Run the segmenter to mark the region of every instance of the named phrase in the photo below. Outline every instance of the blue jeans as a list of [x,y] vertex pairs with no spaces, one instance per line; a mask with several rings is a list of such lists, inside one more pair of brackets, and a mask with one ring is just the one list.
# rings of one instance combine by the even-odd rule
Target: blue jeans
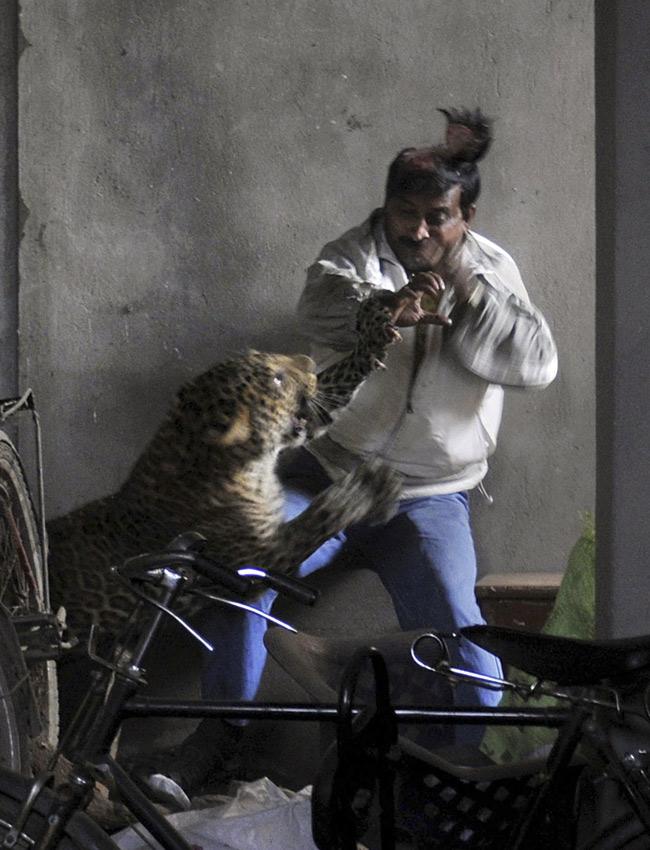
[[[420,628],[452,632],[464,626],[484,622],[475,598],[476,560],[470,525],[467,493],[454,494],[401,500],[396,515],[383,527],[360,523],[332,537],[302,563],[295,575],[303,577],[330,564],[345,550],[347,556],[352,554],[355,564],[375,570],[392,599],[400,626],[405,631]],[[202,692],[205,699],[250,700],[255,697],[266,660],[266,652],[263,642],[266,622],[261,618],[221,607],[212,611],[207,622],[202,623],[202,632],[215,646],[214,653],[207,653],[202,674]],[[282,475],[286,495],[285,512],[287,520],[302,512],[316,494],[332,482],[314,457],[302,448]],[[451,663],[488,675],[501,676],[501,667],[496,657],[466,641],[450,641]],[[461,684],[455,691],[457,704],[492,706],[498,703],[501,693]],[[278,594],[267,590],[251,604],[268,612]]]

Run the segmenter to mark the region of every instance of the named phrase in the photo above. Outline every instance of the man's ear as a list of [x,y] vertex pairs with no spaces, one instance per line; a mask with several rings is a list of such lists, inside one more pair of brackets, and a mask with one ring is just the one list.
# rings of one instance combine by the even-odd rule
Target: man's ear
[[476,214],[477,209],[476,204],[471,204],[464,215],[465,222],[467,227],[471,226]]
[[249,408],[239,405],[235,414],[227,426],[225,432],[212,427],[207,429],[203,436],[203,441],[209,445],[215,445],[225,447],[236,445],[246,442],[250,438],[252,431]]

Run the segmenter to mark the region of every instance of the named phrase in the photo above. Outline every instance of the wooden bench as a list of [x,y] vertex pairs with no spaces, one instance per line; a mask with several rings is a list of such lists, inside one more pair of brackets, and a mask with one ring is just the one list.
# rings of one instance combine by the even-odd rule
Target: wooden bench
[[562,573],[552,572],[515,572],[517,573],[487,574],[478,581],[476,588],[477,600],[488,623],[494,625],[520,627],[535,631],[541,630],[550,614],[562,577]]

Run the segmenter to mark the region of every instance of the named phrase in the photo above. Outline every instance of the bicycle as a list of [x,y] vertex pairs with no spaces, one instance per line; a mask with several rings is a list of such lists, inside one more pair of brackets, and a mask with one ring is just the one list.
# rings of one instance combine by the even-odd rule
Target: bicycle
[[[168,551],[137,556],[115,570],[116,577],[135,590],[134,629],[118,643],[112,659],[94,658],[98,666],[86,701],[59,750],[68,757],[72,766],[65,786],[51,791],[54,756],[46,771],[32,780],[0,769],[0,847],[75,850],[115,850],[114,841],[84,811],[97,780],[113,785],[121,802],[166,850],[190,850],[186,841],[174,830],[109,752],[122,721],[131,717],[206,717],[329,721],[337,724],[338,742],[333,758],[325,759],[314,789],[313,820],[316,843],[323,850],[356,848],[360,823],[367,828],[369,804],[374,785],[379,785],[381,848],[398,847],[402,826],[396,820],[392,786],[397,775],[398,813],[416,818],[412,847],[529,847],[543,819],[543,806],[557,798],[561,781],[579,741],[592,739],[601,758],[614,770],[643,825],[641,836],[650,835],[647,751],[637,746],[620,755],[597,731],[609,732],[608,719],[619,718],[617,731],[646,739],[649,708],[650,638],[609,642],[583,642],[478,626],[463,632],[509,662],[540,676],[562,681],[569,651],[570,669],[586,671],[586,685],[607,680],[612,699],[593,699],[583,694],[571,697],[581,710],[442,708],[418,705],[393,708],[387,695],[387,674],[382,672],[379,649],[358,649],[358,640],[330,641],[340,652],[335,665],[353,651],[352,667],[346,671],[338,703],[323,698],[315,704],[232,703],[137,698],[137,692],[144,680],[144,661],[165,616],[170,616],[200,640],[201,636],[172,609],[183,594],[188,591],[210,600],[255,612],[254,606],[219,595],[201,585],[206,579],[240,596],[249,594],[252,577],[311,605],[316,595],[304,582],[253,568],[235,574],[201,555],[202,537],[188,533],[175,540]],[[397,724],[456,724],[460,723],[546,725],[562,729],[551,758],[511,768],[456,765],[446,757],[403,742],[400,755],[396,756]],[[375,699],[357,708],[354,698],[358,670],[370,655],[377,680]],[[440,634],[390,635],[375,642],[381,648],[421,647],[424,638],[444,646]],[[444,663],[424,663],[454,680],[473,675]],[[268,631],[270,649],[275,634],[298,645],[310,636],[293,634],[289,629]],[[490,824],[480,814],[487,805],[500,816],[511,808],[516,816]],[[332,827],[332,808],[349,829],[342,837]],[[520,687],[507,680],[483,680],[488,687]],[[139,616],[146,605],[155,609],[147,623]],[[609,678],[631,692],[611,691]],[[426,809],[433,801],[437,812],[435,825]],[[542,767],[548,767],[549,781],[538,781]],[[590,723],[597,720],[604,711],[604,726]],[[403,797],[414,788],[414,802]],[[641,728],[630,728],[630,716]]]
[[8,433],[0,429],[0,638],[3,650],[0,660],[0,765],[27,774],[38,759],[39,752],[55,746],[58,733],[58,699],[55,663],[61,648],[61,628],[51,609],[47,576],[47,550],[44,523],[40,425],[31,390],[27,390],[21,397],[0,400],[0,428],[20,413],[27,412],[31,415],[34,430],[38,497],[38,514],[33,503],[20,457]]
[[[312,797],[314,836],[319,850],[354,850],[359,840],[369,838],[384,850],[404,846],[422,848],[498,848],[504,850],[527,848],[601,848],[609,850],[650,847],[650,636],[612,641],[584,641],[491,626],[472,626],[453,636],[430,632],[379,637],[374,646],[352,652],[351,642],[269,632],[269,652],[319,701],[331,696],[332,671],[348,656],[338,701],[344,724],[325,757]],[[403,661],[408,654],[417,665],[453,683],[470,682],[493,689],[514,691],[524,699],[543,694],[569,704],[566,708],[429,709],[427,723],[448,724],[546,725],[560,730],[548,756],[508,765],[455,761],[456,751],[431,752],[397,735],[396,722],[423,722],[425,712],[417,708],[391,707],[385,659]],[[450,666],[445,640],[461,638],[471,640],[536,679],[532,685],[505,678],[495,679]],[[377,683],[377,710],[372,714],[350,715],[360,672],[365,661],[371,660]],[[376,807],[374,830],[369,822],[370,799]],[[421,657],[426,643],[434,658]],[[385,785],[394,784],[397,804]]]
[[[256,613],[292,633],[293,628],[247,603],[221,595],[203,586],[206,580],[225,588],[237,597],[249,595],[252,581],[263,583],[306,604],[313,604],[318,594],[301,580],[251,567],[233,573],[201,554],[205,540],[192,532],[176,538],[166,551],[135,556],[114,569],[115,578],[131,588],[136,597],[130,626],[117,642],[109,660],[95,655],[95,636],[92,632],[88,652],[97,665],[90,690],[45,771],[32,780],[0,769],[0,847],[40,850],[115,850],[115,845],[105,830],[85,813],[97,780],[113,787],[122,806],[167,850],[189,850],[189,845],[164,818],[131,777],[110,754],[123,719],[141,717],[223,718],[328,721],[341,726],[341,708],[334,703],[263,703],[141,698],[136,695],[145,680],[144,660],[159,635],[164,616],[170,616],[205,646],[205,640],[174,609],[185,593]],[[395,712],[399,719],[428,723],[441,712],[427,707]],[[65,784],[56,789],[50,789],[58,756],[64,755],[70,764]],[[363,716],[358,708],[348,707],[346,716]],[[146,607],[153,609],[148,619],[142,616]]]

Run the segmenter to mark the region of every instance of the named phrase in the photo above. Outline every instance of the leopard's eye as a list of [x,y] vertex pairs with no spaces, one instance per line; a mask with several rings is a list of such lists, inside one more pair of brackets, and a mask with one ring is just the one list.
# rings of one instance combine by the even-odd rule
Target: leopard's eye
[[274,374],[273,381],[275,385],[280,386],[284,383],[285,377],[285,373],[281,371],[279,371]]

